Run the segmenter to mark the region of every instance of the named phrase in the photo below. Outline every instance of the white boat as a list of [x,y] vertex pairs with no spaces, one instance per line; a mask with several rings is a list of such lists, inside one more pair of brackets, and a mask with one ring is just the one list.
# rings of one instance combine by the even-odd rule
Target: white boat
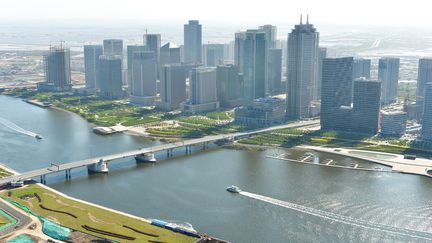
[[39,140],[43,138],[41,135],[37,134],[36,133],[35,138]]
[[229,192],[234,193],[240,193],[242,191],[239,187],[232,185],[226,188],[228,189],[225,189]]

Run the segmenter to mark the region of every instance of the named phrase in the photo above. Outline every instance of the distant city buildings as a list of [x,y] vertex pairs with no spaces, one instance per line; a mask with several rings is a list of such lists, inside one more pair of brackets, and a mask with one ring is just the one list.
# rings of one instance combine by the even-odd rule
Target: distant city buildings
[[408,119],[407,114],[406,112],[398,111],[385,111],[381,113],[381,129],[380,134],[384,136],[396,137],[400,137],[405,134],[406,129],[407,117]]
[[352,85],[353,57],[348,57],[344,58],[327,58],[323,60],[322,72],[321,105],[321,117],[320,121],[322,130],[350,130],[351,126],[351,122],[350,117],[345,114],[348,113],[347,109],[350,109],[352,96]]
[[216,78],[216,67],[198,67],[191,70],[189,79],[190,85],[190,98],[188,101],[181,104],[181,108],[183,112],[193,114],[209,111],[215,110],[219,108],[219,103],[217,99]]
[[160,61],[161,67],[168,64],[177,64],[181,63],[181,59],[180,48],[172,43],[170,42],[167,43],[161,47],[160,52]]
[[432,59],[419,59],[418,68],[418,77],[417,81],[416,98],[416,104],[418,108],[420,115],[418,116],[418,120],[422,120],[423,107],[424,103],[425,89],[427,83],[432,82]]
[[132,63],[130,72],[132,80],[130,89],[131,95],[131,102],[134,103],[146,106],[153,106],[156,99],[156,85],[157,79],[158,61],[157,63],[155,52],[151,51],[145,51],[143,52],[134,52],[132,58]]
[[279,124],[285,122],[285,100],[283,99],[272,97],[267,97],[255,100],[242,107],[235,109],[235,122],[239,124],[243,124],[249,126],[269,126]]
[[123,40],[119,39],[105,39],[107,40],[103,40],[103,49],[104,55],[117,55],[121,57],[123,60]]
[[284,92],[285,90],[282,86],[282,49],[276,49],[270,48],[272,49],[268,49],[267,71],[267,76],[268,86],[267,90],[269,95],[274,95],[279,94]]
[[169,111],[181,108],[180,107],[180,103],[186,101],[186,71],[184,66],[179,64],[170,64],[162,67],[161,71],[160,90],[160,102],[157,103],[157,107],[160,109]]
[[371,71],[371,60],[369,59],[354,59],[353,74],[353,80],[355,80],[363,77],[367,79],[370,79]]
[[227,108],[238,106],[242,104],[242,94],[241,81],[242,75],[239,75],[238,67],[234,65],[219,65],[216,70],[217,90],[217,98],[220,103],[220,107]]
[[160,66],[160,61],[161,41],[161,35],[159,34],[144,34],[143,39],[143,44],[146,46],[148,51],[153,51],[155,56],[155,61],[156,59],[158,69],[157,70],[157,77],[159,80]]
[[205,44],[204,46],[203,44],[204,56],[203,54],[204,60],[204,65],[209,67],[213,67],[215,66],[224,64],[224,45],[222,44]]
[[319,100],[321,99],[321,95],[322,77],[322,73],[323,61],[327,56],[327,48],[321,47],[319,49],[318,66],[318,80],[317,95],[318,93],[317,99]]
[[381,103],[388,104],[392,103],[396,100],[397,96],[398,88],[399,70],[400,58],[382,58],[379,60],[378,71],[378,81],[382,82],[381,97]]
[[70,49],[62,46],[52,46],[49,51],[43,58],[45,67],[45,82],[38,83],[37,87],[38,91],[46,91],[59,92],[70,91],[72,87],[71,80],[70,54]]
[[312,101],[318,98],[317,90],[318,80],[318,59],[319,51],[318,47],[319,41],[319,34],[314,27],[308,20],[306,24],[304,24],[300,21],[288,36],[287,81],[287,118],[292,119],[306,118],[311,116],[310,107]]
[[432,140],[432,83],[426,83],[424,89],[424,97],[423,116],[422,123],[421,138],[427,140]]
[[202,27],[198,20],[189,20],[188,24],[184,24],[184,62],[187,63],[202,63],[201,59],[202,57]]
[[267,60],[266,37],[266,33],[260,30],[247,30],[246,32],[236,33],[235,52],[235,63],[239,68],[239,72],[243,74],[243,84],[242,88],[243,92],[243,99],[247,102],[253,101],[254,99],[261,98],[266,96],[266,76]]
[[123,97],[124,93],[122,89],[122,60],[121,56],[115,55],[103,55],[99,57],[99,70],[98,79],[99,95],[105,98],[115,99]]
[[84,45],[84,56],[85,78],[86,89],[91,89],[93,90],[98,88],[97,84],[98,66],[99,60],[99,56],[103,55],[103,46],[101,45]]
[[127,82],[129,95],[131,93],[132,83],[132,66],[134,53],[140,52],[144,52],[148,50],[146,46],[144,45],[128,45],[127,48]]

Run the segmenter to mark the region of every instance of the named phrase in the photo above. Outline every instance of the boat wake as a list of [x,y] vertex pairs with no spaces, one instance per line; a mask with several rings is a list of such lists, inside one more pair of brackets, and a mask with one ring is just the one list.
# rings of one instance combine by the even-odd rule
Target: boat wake
[[1,124],[6,127],[18,133],[32,137],[34,137],[36,138],[41,136],[37,134],[33,132],[32,132],[20,127],[14,123],[6,119],[0,117],[0,124]]
[[322,210],[304,206],[297,204],[284,201],[261,195],[243,191],[238,194],[240,194],[247,197],[265,202],[293,210],[310,215],[325,219],[331,221],[372,230],[394,234],[413,238],[418,239],[432,241],[432,233],[407,229],[393,226],[370,222],[365,220],[357,219],[346,216],[333,213]]

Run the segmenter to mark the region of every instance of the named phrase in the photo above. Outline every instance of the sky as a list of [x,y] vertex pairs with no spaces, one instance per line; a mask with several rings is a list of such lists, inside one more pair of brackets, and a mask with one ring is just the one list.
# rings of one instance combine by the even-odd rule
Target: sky
[[397,0],[271,0],[217,0],[213,1],[203,0],[0,0],[0,19],[24,20],[29,19],[42,19],[46,20],[59,19],[79,19],[84,20],[89,19],[124,20],[150,20],[159,21],[196,19],[224,24],[229,24],[233,22],[242,22],[291,23],[298,22],[301,13],[310,15],[311,22],[318,24],[363,25],[369,25],[428,26],[432,25],[432,20],[429,15],[432,8],[432,0],[411,0],[407,1]]

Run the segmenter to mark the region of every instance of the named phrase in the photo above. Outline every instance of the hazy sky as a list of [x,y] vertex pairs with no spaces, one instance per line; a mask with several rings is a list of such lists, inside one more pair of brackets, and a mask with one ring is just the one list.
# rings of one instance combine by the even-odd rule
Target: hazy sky
[[310,13],[312,23],[322,24],[407,25],[419,25],[423,26],[432,25],[430,14],[432,7],[432,0],[411,0],[407,1],[397,0],[259,0],[167,0],[0,0],[0,19],[51,19],[55,18],[78,19],[130,19],[153,20],[177,20],[198,19],[204,21],[227,23],[234,21],[239,22],[256,22],[281,23],[286,22],[290,23],[298,21],[300,13]]

